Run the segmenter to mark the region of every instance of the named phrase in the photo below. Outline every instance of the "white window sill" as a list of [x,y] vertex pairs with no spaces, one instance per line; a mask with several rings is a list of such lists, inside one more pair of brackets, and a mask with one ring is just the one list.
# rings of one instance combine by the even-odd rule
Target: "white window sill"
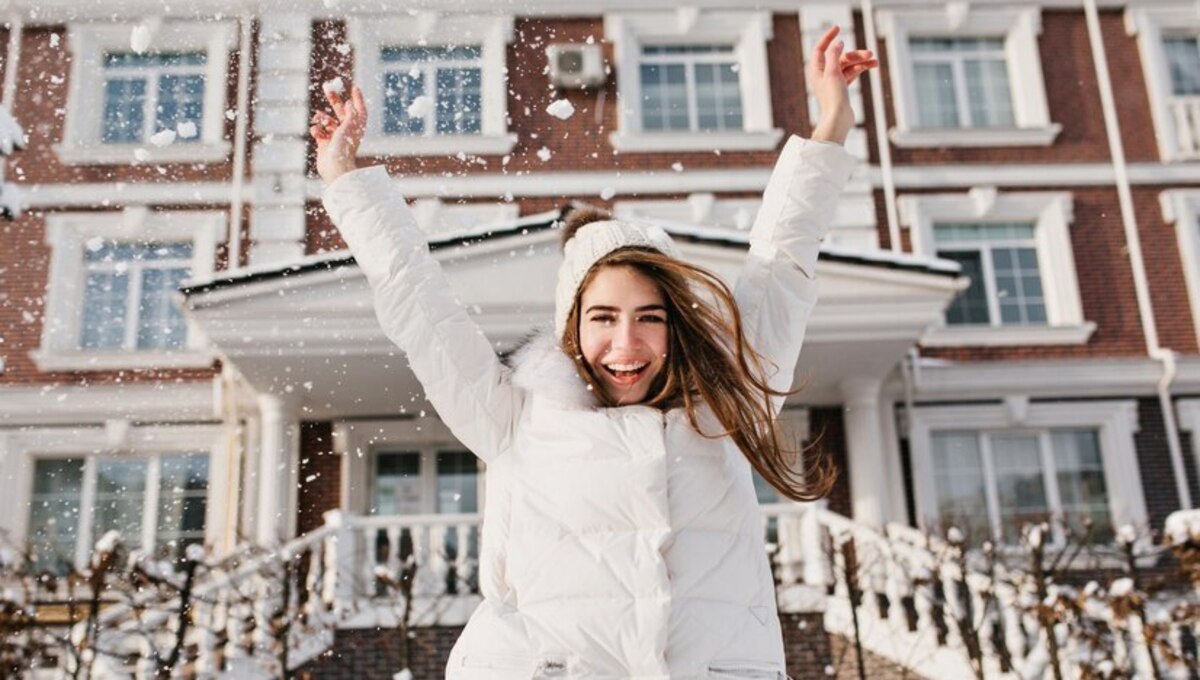
[[153,351],[143,351],[39,350],[29,353],[40,371],[91,371],[133,369],[211,368],[215,358],[210,351],[185,349],[176,351],[163,350]]
[[927,330],[919,342],[923,347],[962,347],[966,346],[993,347],[1039,345],[1081,345],[1086,343],[1096,329],[1095,322],[1085,322],[1079,325],[1069,326],[945,326]]
[[514,147],[517,141],[517,136],[514,132],[501,135],[465,135],[405,136],[396,135],[374,136],[364,139],[359,148],[358,156],[451,156],[461,153],[475,155],[500,155],[509,153]]
[[[54,150],[62,162],[69,165],[106,164],[169,163],[208,163],[225,161],[230,157],[231,144],[221,141],[212,143],[196,142],[179,142],[163,147],[157,147],[152,144],[61,143],[54,146]],[[141,148],[146,152],[145,160],[138,160],[136,151]]]
[[1044,127],[1034,128],[983,128],[902,130],[897,128],[892,128],[889,135],[893,143],[900,148],[953,147],[1050,146],[1061,131],[1061,124],[1054,123]]
[[609,135],[610,144],[619,152],[707,151],[750,151],[775,149],[783,135],[783,130],[776,128],[768,131],[702,132],[614,132]]

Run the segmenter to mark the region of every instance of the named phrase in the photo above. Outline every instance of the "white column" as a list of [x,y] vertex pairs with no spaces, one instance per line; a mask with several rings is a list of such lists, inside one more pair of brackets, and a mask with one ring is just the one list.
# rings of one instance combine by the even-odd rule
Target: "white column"
[[299,463],[299,422],[292,404],[276,395],[265,394],[258,396],[261,432],[258,463],[257,506],[255,539],[262,546],[278,545],[295,534],[295,494],[297,470]]
[[851,378],[840,383],[843,400],[843,414],[846,439],[852,515],[856,520],[881,529],[889,519],[888,512],[890,505],[886,448],[880,416],[880,397],[881,381],[873,378]]

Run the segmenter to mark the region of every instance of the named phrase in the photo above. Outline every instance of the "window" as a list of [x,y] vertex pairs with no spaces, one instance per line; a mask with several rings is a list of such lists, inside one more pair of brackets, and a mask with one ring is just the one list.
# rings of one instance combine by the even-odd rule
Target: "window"
[[[384,47],[380,57],[383,64],[384,133],[390,135],[479,134],[482,128],[481,117],[482,50],[480,46],[441,46],[437,47]],[[420,107],[418,99],[423,97],[432,103],[428,106]]]
[[640,64],[642,124],[642,130],[712,131],[717,130],[740,130],[742,126],[741,98],[737,64],[733,45],[647,45],[642,48],[642,59]]
[[1035,226],[1030,223],[998,223],[994,224],[936,224],[934,230],[938,257],[958,262],[962,268],[962,275],[970,279],[970,286],[957,297],[946,313],[946,323],[951,324],[985,324],[994,326],[1012,324],[1045,324],[1047,320],[1034,236]]
[[964,532],[975,546],[986,540],[1017,544],[1022,523],[1051,520],[1051,540],[1062,542],[1066,526],[1078,531],[1087,517],[1093,522],[1093,538],[1099,542],[1111,541],[1115,528],[1124,525],[1145,526],[1147,514],[1134,438],[1138,426],[1136,401],[1075,401],[1033,402],[1019,395],[994,404],[922,406],[913,409],[910,419],[910,446],[917,517],[925,528],[943,531],[954,525]]
[[[140,52],[129,49],[134,25],[106,24],[74,24],[69,26],[67,42],[73,57],[63,142],[54,149],[65,163],[130,163],[148,160],[158,162],[209,162],[227,159],[231,145],[224,137],[228,55],[233,46],[232,22],[163,21],[154,28],[147,24],[136,28],[150,28],[150,45]],[[150,137],[166,129],[176,134],[169,140]]]
[[126,52],[107,52],[104,56],[104,109],[101,138],[105,144],[144,143],[153,134],[163,131],[176,131],[179,143],[194,143],[199,140],[198,131],[203,123],[206,54],[202,52],[165,52],[145,54]]
[[962,11],[906,9],[885,9],[878,12],[880,36],[886,40],[896,123],[889,136],[900,147],[949,146],[1022,146],[1051,144],[1062,127],[1050,121],[1039,57],[1040,12],[1037,8],[985,9],[962,6]]
[[610,141],[619,151],[725,150],[774,149],[783,132],[773,126],[765,46],[772,34],[770,13],[704,10],[683,15],[672,12],[631,12],[605,15],[605,34],[613,44],[618,69],[617,86],[621,105],[618,109],[619,130],[610,135]]
[[84,349],[177,349],[185,344],[187,327],[171,296],[190,275],[192,245],[188,243],[126,243],[96,239],[88,242],[84,258],[86,275],[80,345]]
[[920,341],[925,346],[1076,344],[1087,342],[1096,325],[1083,319],[1069,227],[1073,219],[1071,195],[1057,192],[999,192],[989,188],[976,188],[964,194],[926,194],[901,196],[898,201],[902,224],[910,228],[914,254],[952,260],[960,265],[965,288],[946,310],[943,324],[928,330]]
[[1197,339],[1200,340],[1200,190],[1190,189],[1172,189],[1160,193],[1160,201],[1164,222],[1174,224],[1177,243],[1182,261],[1184,278],[1187,287],[1193,326]]
[[118,531],[127,548],[148,550],[158,559],[181,558],[188,544],[203,544],[209,474],[209,454],[190,454],[81,458],[45,458],[36,460],[33,469],[34,485],[29,508],[29,542],[32,555],[42,567],[60,574],[88,560],[96,540],[109,531]]
[[1136,35],[1161,159],[1165,161],[1183,161],[1200,159],[1200,14],[1194,6],[1129,7],[1126,11],[1125,22],[1129,34]]
[[993,539],[1011,545],[1019,543],[1021,527],[1025,524],[1051,520],[1054,539],[1060,543],[1065,540],[1064,528],[1081,533],[1085,517],[1093,522],[1092,538],[1100,543],[1110,541],[1113,534],[1108,508],[1108,499],[1097,435],[1094,430],[1052,430],[1040,432],[937,432],[932,435],[935,480],[940,524],[943,529],[953,525],[966,532],[974,544]]
[[225,214],[211,211],[152,212],[143,208],[133,208],[118,213],[59,213],[47,217],[46,239],[52,250],[50,285],[41,348],[32,354],[41,370],[101,370],[136,367],[199,367],[211,365],[212,357],[199,333],[189,333],[186,322],[175,303],[174,294],[185,279],[205,276],[213,271],[216,243],[225,238]]
[[369,107],[382,113],[368,120],[369,129],[360,150],[361,155],[502,154],[511,151],[517,138],[507,130],[506,47],[512,39],[513,17],[501,16],[438,15],[429,13],[418,22],[406,14],[398,17],[351,17],[347,23],[349,39],[363,58],[355,59],[355,82],[364,83],[364,96]]
[[915,38],[910,40],[917,98],[919,127],[927,128],[1012,127],[1014,120],[1003,38]]

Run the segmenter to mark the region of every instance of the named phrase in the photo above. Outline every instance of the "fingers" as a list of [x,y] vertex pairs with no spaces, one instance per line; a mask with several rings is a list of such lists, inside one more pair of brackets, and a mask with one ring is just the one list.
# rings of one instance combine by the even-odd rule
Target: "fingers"
[[834,25],[826,31],[813,48],[812,61],[818,71],[824,71],[826,67],[826,52],[834,39],[840,31],[840,26]]
[[825,56],[823,73],[827,76],[837,76],[840,72],[840,66],[842,53],[844,49],[844,42],[839,39],[827,47],[824,54]]

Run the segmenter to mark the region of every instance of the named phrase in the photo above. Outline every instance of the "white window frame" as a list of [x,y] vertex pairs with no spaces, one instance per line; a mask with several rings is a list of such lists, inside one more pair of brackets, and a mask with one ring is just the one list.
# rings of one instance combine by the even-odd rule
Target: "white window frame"
[[[438,418],[430,416],[401,420],[369,420],[336,422],[333,427],[334,452],[342,456],[340,510],[360,515],[369,514],[375,491],[374,471],[377,452],[402,451],[420,452],[422,456],[422,494],[425,506],[422,514],[436,514],[436,455],[438,451],[454,450],[469,451]],[[479,466],[479,515],[483,512],[486,500],[486,466],[480,461]]]
[[128,274],[129,286],[125,302],[125,316],[126,322],[122,342],[120,348],[105,348],[126,351],[141,351],[137,345],[141,324],[140,307],[143,300],[143,275],[149,269],[169,269],[190,268],[191,258],[183,259],[173,259],[136,260],[132,261],[84,263],[84,278],[94,273],[114,273],[122,271]]
[[1114,531],[1129,523],[1136,528],[1147,526],[1148,519],[1134,436],[1139,430],[1137,401],[1132,400],[1032,403],[1025,397],[1009,397],[1004,402],[993,404],[917,407],[912,410],[909,431],[916,513],[920,526],[930,530],[937,525],[939,518],[933,456],[932,434],[941,431],[1006,432],[1037,433],[1041,436],[1054,429],[1095,429],[1097,433],[1109,503],[1110,518]]
[[195,368],[211,366],[214,356],[202,333],[189,321],[185,347],[169,350],[80,350],[82,307],[86,276],[84,249],[88,240],[95,238],[118,241],[186,241],[192,244],[191,278],[200,279],[210,276],[214,272],[216,246],[226,238],[227,214],[217,211],[152,212],[144,206],[104,213],[57,213],[46,216],[45,240],[51,251],[50,275],[41,344],[31,355],[40,370],[109,370],[127,368]]
[[[938,245],[938,253],[951,252],[960,252],[979,253],[984,278],[983,282],[988,310],[989,321],[988,326],[999,329],[1022,324],[1005,324],[1002,320],[1002,312],[996,283],[994,259],[992,255],[994,250],[999,249],[1018,248],[1037,249],[1036,237],[1031,237],[1027,239],[997,240],[956,241]],[[951,325],[947,320],[946,327],[960,327],[963,325]],[[1045,279],[1039,270],[1039,279]],[[937,224],[933,227],[936,235]]]
[[[1164,34],[1168,36],[1180,34],[1200,36],[1200,7],[1193,5],[1150,7],[1131,7],[1125,11],[1125,22],[1128,35],[1136,37],[1144,72],[1151,115],[1154,124],[1160,157],[1165,162],[1196,161],[1200,154],[1186,153],[1182,148],[1186,133],[1182,135],[1172,109],[1173,90],[1166,53],[1163,44]],[[1200,140],[1193,141],[1200,146]]]
[[[613,45],[617,69],[618,129],[608,135],[611,145],[620,152],[771,150],[775,149],[784,131],[774,126],[766,45],[773,35],[771,12],[762,11],[732,11],[696,10],[688,12],[667,11],[611,13],[604,16],[605,36]],[[708,132],[680,131],[642,131],[640,66],[643,46],[649,44],[732,44],[738,62],[742,101],[743,130]]]
[[157,147],[149,142],[112,144],[102,142],[103,106],[96,105],[105,101],[103,54],[108,51],[129,52],[132,32],[138,24],[114,24],[72,23],[67,26],[67,44],[71,52],[71,70],[63,141],[53,149],[65,164],[128,164],[142,162],[218,162],[228,159],[232,145],[224,136],[229,51],[234,48],[236,33],[232,21],[165,21],[143,24],[152,31],[149,51],[202,51],[206,53],[204,106],[203,117],[196,141]]
[[[894,102],[895,125],[888,134],[895,145],[902,148],[941,147],[1045,146],[1051,145],[1061,130],[1061,125],[1050,120],[1038,46],[1038,36],[1041,32],[1041,13],[1038,7],[996,8],[973,8],[963,3],[950,3],[939,9],[885,9],[877,12],[879,35],[886,40],[889,62],[890,87]],[[911,37],[969,37],[1004,37],[1015,124],[1016,128],[999,128],[925,129],[920,127],[913,73],[913,59],[909,45]]]
[[942,322],[926,331],[919,342],[926,347],[958,346],[1073,345],[1086,343],[1096,329],[1096,323],[1084,320],[1069,229],[1073,216],[1072,194],[1065,192],[998,192],[993,188],[980,187],[965,193],[903,195],[898,200],[901,222],[910,229],[913,253],[928,257],[936,257],[937,245],[934,239],[934,224],[946,222],[1033,222],[1047,315],[1047,326],[1004,325],[954,326]]
[[508,131],[507,112],[507,45],[513,41],[514,21],[512,15],[441,15],[423,12],[416,18],[407,14],[382,16],[355,15],[347,18],[347,34],[356,56],[354,63],[354,81],[360,84],[369,110],[383,112],[381,90],[385,66],[380,57],[382,49],[389,46],[452,44],[477,44],[482,47],[481,68],[481,134],[405,136],[383,134],[383,115],[370,116],[365,138],[359,148],[359,156],[404,156],[469,154],[492,155],[509,153],[516,144],[517,135]]
[[1191,433],[1191,452],[1194,469],[1200,472],[1200,399],[1181,399],[1175,402],[1175,407],[1178,418],[1179,429]]
[[[165,455],[203,453],[209,455],[209,478],[205,522],[205,545],[212,546],[219,543],[228,515],[226,492],[215,481],[223,478],[226,429],[219,424],[135,426],[127,421],[109,420],[102,426],[55,427],[48,429],[28,429],[0,436],[0,452],[5,462],[6,477],[18,483],[11,497],[12,517],[5,523],[15,541],[22,544],[28,537],[29,508],[32,501],[36,460],[50,458],[80,458],[86,461],[76,539],[76,566],[85,564],[98,537],[90,535],[94,504],[95,466],[98,459],[143,460]],[[146,506],[156,502],[157,479],[150,480],[158,466],[153,464],[147,472]],[[143,522],[143,542],[149,534],[152,546],[157,533],[156,522],[148,525]],[[154,513],[144,508],[146,514]]]
[[1161,208],[1165,222],[1174,224],[1189,301],[1189,307],[1193,322],[1193,327],[1200,347],[1200,189],[1173,189],[1161,192],[1159,196]]

